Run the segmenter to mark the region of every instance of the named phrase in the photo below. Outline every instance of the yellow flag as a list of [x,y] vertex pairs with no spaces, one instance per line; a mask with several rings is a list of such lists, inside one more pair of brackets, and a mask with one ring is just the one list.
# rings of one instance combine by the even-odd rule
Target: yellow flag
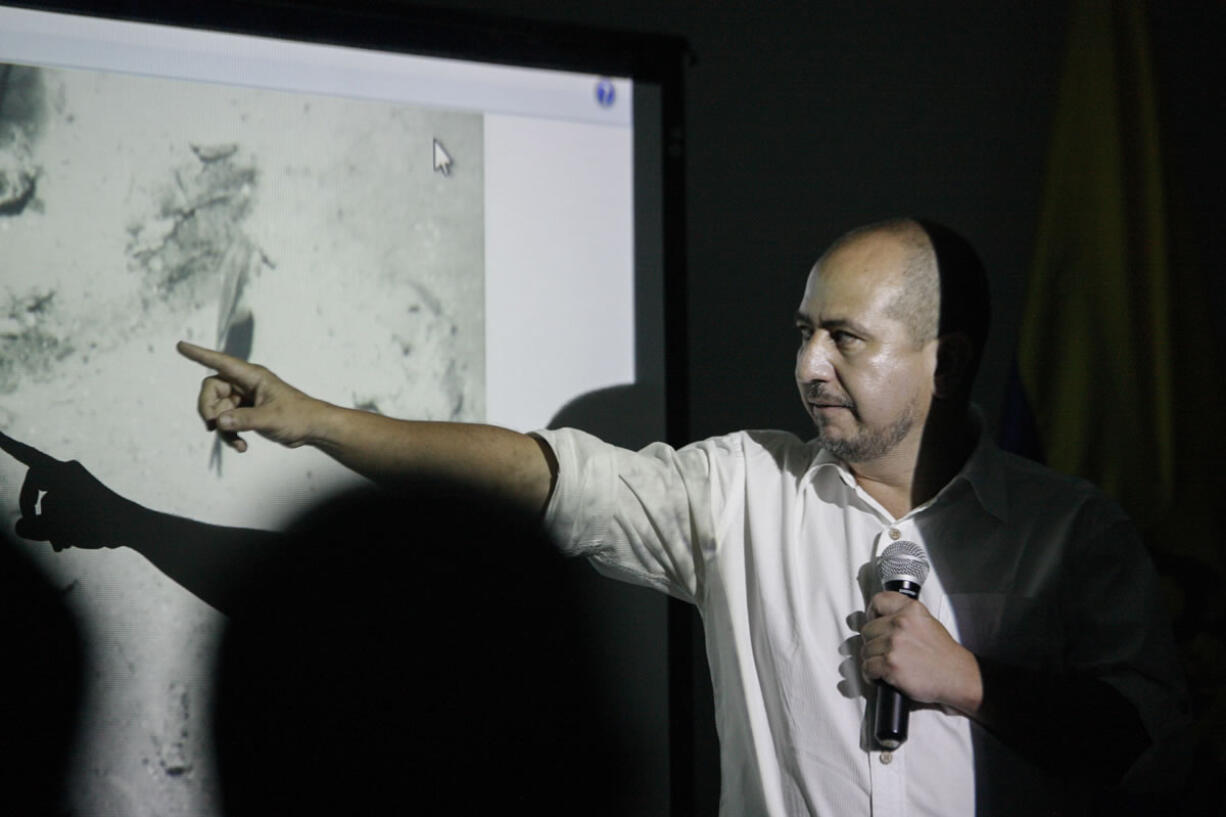
[[1049,154],[1036,247],[1018,353],[1019,372],[1031,406],[1046,462],[1056,469],[1086,477],[1117,498],[1142,527],[1149,527],[1169,512],[1176,489],[1175,404],[1171,288],[1155,88],[1143,5],[1133,1],[1077,0],[1071,10],[1069,38]]

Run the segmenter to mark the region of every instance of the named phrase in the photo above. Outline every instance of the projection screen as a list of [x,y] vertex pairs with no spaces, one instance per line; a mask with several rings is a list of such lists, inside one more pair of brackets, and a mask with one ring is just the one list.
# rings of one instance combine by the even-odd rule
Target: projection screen
[[[621,443],[633,444],[666,437],[664,220],[659,89],[631,78],[473,61],[243,33],[0,6],[0,432],[53,458],[79,460],[106,487],[147,507],[213,524],[276,530],[319,498],[360,479],[315,450],[256,444],[240,457],[203,431],[193,404],[203,370],[174,353],[181,338],[264,364],[301,389],[334,403],[406,418],[489,422],[524,431],[548,425],[566,408],[605,394],[632,396]],[[90,653],[89,715],[71,795],[75,814],[215,814],[204,714],[209,661],[223,617],[130,550],[51,549],[24,543],[85,623]],[[0,523],[13,530],[26,465],[0,455]],[[648,610],[661,642],[643,663],[664,676],[662,600]],[[668,742],[664,731],[644,739],[660,748]]]

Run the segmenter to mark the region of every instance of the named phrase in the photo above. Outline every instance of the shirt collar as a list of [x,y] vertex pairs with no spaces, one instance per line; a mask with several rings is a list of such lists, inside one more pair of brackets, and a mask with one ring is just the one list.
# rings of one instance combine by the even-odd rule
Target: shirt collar
[[[977,442],[970,456],[955,476],[930,500],[919,508],[933,506],[942,500],[956,483],[963,482],[968,484],[982,507],[1002,522],[1006,519],[1008,504],[1003,470],[999,462],[1000,453],[988,434],[982,412],[978,406],[972,405],[968,413],[977,435]],[[846,465],[823,447],[818,447],[804,478],[807,483],[823,470],[834,469],[844,483],[853,489],[857,487],[854,476]]]
[[853,488],[856,484],[854,476],[844,463],[815,441],[810,444],[815,446],[816,452],[808,469],[804,476],[803,482],[807,482],[815,477],[818,472],[829,470],[833,470],[837,473],[844,483]]

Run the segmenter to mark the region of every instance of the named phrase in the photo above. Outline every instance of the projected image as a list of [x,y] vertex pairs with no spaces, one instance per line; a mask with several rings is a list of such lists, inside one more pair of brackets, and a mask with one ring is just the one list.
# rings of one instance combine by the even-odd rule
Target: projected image
[[[476,114],[112,74],[0,64],[0,431],[40,456],[79,461],[95,483],[144,507],[216,525],[273,530],[322,496],[356,478],[313,450],[288,451],[261,440],[243,455],[218,445],[195,418],[195,395],[205,371],[175,354],[179,338],[263,363],[306,392],[341,405],[418,419],[479,420],[484,418],[484,244],[482,116]],[[131,548],[103,549],[130,543],[95,518],[67,550],[27,544],[85,621],[91,646],[89,715],[73,796],[75,814],[211,814],[215,808],[204,718],[208,697],[208,658],[223,618]],[[0,520],[10,531],[20,514],[20,487],[31,464],[0,452]]]

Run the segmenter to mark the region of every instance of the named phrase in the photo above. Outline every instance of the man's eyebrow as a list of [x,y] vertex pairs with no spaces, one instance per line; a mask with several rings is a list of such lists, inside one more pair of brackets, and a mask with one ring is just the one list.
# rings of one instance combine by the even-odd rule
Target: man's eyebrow
[[861,336],[868,336],[870,333],[867,328],[850,319],[842,318],[833,318],[821,322],[820,326],[828,331],[835,330],[847,330],[854,334]]
[[[850,319],[842,318],[833,318],[821,322],[819,327],[828,331],[837,330],[846,330],[860,336],[867,337],[871,334],[867,328]],[[794,320],[798,324],[810,327],[815,325],[812,319],[803,311],[797,310]]]

